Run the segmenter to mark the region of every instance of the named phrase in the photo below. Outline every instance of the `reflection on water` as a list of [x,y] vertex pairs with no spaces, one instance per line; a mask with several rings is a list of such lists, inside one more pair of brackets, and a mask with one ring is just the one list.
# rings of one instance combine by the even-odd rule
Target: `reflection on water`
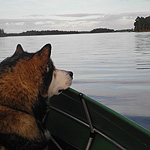
[[54,63],[56,67],[61,69],[72,70],[74,73],[74,79],[72,87],[79,91],[84,93],[105,105],[124,115],[128,116],[128,117],[142,125],[148,129],[150,129],[150,88],[150,33],[106,33],[102,34],[87,34],[73,35],[41,36],[19,37],[10,37],[0,38],[0,60],[3,60],[4,58],[13,54],[16,46],[19,43],[21,43],[25,49],[30,52],[34,52],[38,50],[47,43],[52,43],[52,56]]
[[139,124],[145,128],[149,130],[150,130],[150,117],[140,116],[125,116],[128,118]]
[[137,69],[150,69],[150,33],[137,33],[135,36],[135,42],[136,44],[135,51],[137,55],[137,61],[136,59],[137,65]]

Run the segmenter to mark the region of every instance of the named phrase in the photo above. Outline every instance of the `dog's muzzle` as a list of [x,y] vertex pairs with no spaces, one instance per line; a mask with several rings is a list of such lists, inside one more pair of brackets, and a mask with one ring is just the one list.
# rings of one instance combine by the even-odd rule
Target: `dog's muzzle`
[[62,92],[70,87],[72,83],[73,77],[73,73],[72,71],[68,71],[56,69],[53,73],[53,77],[50,85],[48,91],[48,98],[52,97],[54,95],[58,95]]

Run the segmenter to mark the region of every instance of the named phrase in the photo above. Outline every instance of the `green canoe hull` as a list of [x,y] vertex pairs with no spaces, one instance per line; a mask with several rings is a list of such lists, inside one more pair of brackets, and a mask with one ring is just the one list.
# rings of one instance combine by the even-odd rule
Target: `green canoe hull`
[[85,95],[78,92],[70,88],[58,96],[54,96],[50,101],[50,108],[51,108],[46,120],[46,126],[54,137],[69,145],[73,147],[77,150],[150,150],[150,132],[128,119],[114,111],[103,105],[90,98]]

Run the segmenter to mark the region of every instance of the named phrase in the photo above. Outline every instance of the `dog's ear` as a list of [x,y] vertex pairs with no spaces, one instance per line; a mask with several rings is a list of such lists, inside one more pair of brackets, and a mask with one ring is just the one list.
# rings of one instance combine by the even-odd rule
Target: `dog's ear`
[[19,43],[16,48],[16,50],[14,54],[15,55],[19,55],[23,53],[24,51],[21,45]]
[[51,44],[47,44],[42,48],[41,49],[41,50],[36,53],[33,58],[34,59],[38,60],[38,61],[42,62],[43,65],[43,63],[47,64],[50,58],[51,52]]
[[51,54],[51,44],[46,44],[39,52],[39,57],[40,55],[41,59],[45,59],[48,58],[48,60]]

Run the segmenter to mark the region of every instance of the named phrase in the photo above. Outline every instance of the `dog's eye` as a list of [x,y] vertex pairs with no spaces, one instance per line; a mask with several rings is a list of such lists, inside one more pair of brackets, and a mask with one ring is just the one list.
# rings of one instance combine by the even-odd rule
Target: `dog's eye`
[[57,91],[59,92],[57,93],[61,93],[65,90],[61,89]]

